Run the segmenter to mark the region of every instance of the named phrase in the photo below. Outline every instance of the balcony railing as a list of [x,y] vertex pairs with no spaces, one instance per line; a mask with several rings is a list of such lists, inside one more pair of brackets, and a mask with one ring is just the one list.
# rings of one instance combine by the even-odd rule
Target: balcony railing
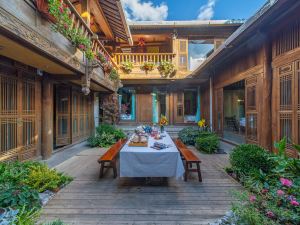
[[96,54],[99,52],[101,52],[107,58],[112,62],[113,66],[117,67],[117,65],[113,59],[110,55],[106,50],[102,44],[98,39],[97,34],[93,33],[93,32],[89,27],[84,20],[77,11],[73,5],[69,0],[64,0],[64,1],[67,5],[69,8],[71,12],[72,27],[75,27],[76,29],[80,29],[82,30],[84,35],[91,40],[92,45],[92,49],[95,54]]
[[124,62],[131,62],[135,65],[133,66],[138,66],[143,65],[144,62],[152,62],[156,64],[163,61],[168,61],[173,62],[175,55],[174,53],[116,53],[113,58],[116,63],[120,66]]

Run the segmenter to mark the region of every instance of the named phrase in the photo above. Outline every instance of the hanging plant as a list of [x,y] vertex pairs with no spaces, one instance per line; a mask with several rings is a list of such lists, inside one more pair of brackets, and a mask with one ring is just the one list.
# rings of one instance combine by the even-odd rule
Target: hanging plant
[[139,68],[147,73],[150,71],[153,71],[155,66],[156,65],[152,62],[151,61],[147,62],[144,62],[142,66]]
[[83,31],[80,29],[72,28],[72,21],[71,16],[72,14],[68,6],[60,0],[46,0],[44,1],[48,1],[48,9],[49,13],[55,20],[54,25],[53,23],[53,28],[55,31],[60,33],[72,42],[73,45],[78,48],[85,53],[86,59],[90,60],[94,59],[94,55],[92,49],[92,43],[90,39],[85,36]]
[[111,63],[107,61],[108,62],[106,62],[102,65],[103,67],[103,71],[104,69],[105,74],[110,74],[112,72],[113,68]]
[[101,63],[102,65],[107,62],[107,60],[105,56],[102,52],[98,52],[96,58],[97,56],[97,58]]
[[109,73],[109,78],[110,80],[115,82],[119,82],[120,78],[118,73],[116,69],[114,68],[112,68],[110,74]]
[[121,67],[120,67],[123,72],[127,74],[131,73],[133,68],[133,63],[129,61],[125,61],[127,62],[123,62],[121,65]]
[[166,78],[166,77],[170,76],[171,78],[172,74],[174,76],[176,72],[175,67],[173,63],[169,61],[163,61],[159,64],[158,68],[157,68],[162,77]]

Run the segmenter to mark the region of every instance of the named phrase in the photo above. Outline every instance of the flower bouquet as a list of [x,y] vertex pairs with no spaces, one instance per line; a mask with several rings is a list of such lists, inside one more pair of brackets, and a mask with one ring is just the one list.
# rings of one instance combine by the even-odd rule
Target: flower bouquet
[[166,116],[162,115],[161,116],[159,123],[161,129],[161,133],[164,133],[164,126],[168,125],[168,120]]

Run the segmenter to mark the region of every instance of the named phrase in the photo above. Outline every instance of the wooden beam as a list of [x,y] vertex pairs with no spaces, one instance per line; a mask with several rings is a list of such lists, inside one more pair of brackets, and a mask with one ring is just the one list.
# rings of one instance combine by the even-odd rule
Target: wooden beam
[[112,30],[102,9],[100,5],[98,0],[90,0],[90,7],[91,11],[95,16],[95,21],[100,25],[101,29],[105,35],[108,39],[112,40],[114,39],[114,35]]

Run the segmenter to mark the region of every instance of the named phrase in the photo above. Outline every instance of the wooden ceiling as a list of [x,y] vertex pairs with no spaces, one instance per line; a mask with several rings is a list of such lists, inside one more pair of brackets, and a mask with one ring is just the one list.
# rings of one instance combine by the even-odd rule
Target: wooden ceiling
[[129,29],[127,26],[126,20],[124,14],[120,0],[99,0],[99,2],[104,13],[112,29],[115,36],[127,42],[129,41],[130,43],[130,36]]

